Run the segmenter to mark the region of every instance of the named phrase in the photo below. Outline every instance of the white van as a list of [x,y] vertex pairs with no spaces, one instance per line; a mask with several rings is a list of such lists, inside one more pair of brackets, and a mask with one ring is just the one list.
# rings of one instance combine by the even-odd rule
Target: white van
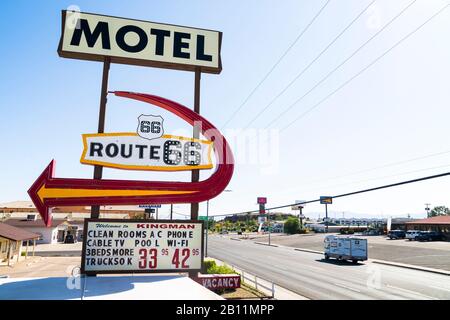
[[418,230],[408,230],[405,235],[405,238],[409,240],[410,241],[415,240],[418,235],[420,235],[421,232]]

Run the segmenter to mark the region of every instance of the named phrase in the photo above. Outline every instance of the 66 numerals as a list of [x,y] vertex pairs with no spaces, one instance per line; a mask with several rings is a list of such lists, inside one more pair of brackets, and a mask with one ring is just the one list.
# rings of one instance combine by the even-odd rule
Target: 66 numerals
[[[192,254],[192,256],[198,256],[200,253],[200,249],[178,248],[175,249],[171,259],[171,263],[174,269],[188,269],[189,267],[188,260]],[[143,248],[139,250],[139,261],[138,265],[139,269],[158,269],[158,250],[154,248],[147,249]],[[161,249],[161,256],[169,256],[169,249]]]

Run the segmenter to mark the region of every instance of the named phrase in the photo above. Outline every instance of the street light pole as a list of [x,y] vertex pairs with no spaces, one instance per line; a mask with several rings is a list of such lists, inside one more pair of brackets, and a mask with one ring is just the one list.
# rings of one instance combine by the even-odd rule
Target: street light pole
[[430,216],[430,211],[429,213],[430,209],[429,206],[432,204],[429,203],[424,204],[426,205],[426,209],[425,209],[427,213],[427,218],[431,217]]
[[[205,240],[205,257],[207,257],[208,240],[209,222],[209,200],[207,200],[207,209],[206,213],[207,221],[206,225],[207,225],[206,229]],[[232,190],[225,190],[222,192],[232,192]]]

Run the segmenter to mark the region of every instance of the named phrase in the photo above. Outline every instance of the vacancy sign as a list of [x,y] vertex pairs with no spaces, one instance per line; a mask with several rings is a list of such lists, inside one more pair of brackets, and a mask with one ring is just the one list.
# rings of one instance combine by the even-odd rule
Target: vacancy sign
[[62,22],[63,30],[58,52],[61,57],[87,60],[104,61],[104,57],[110,57],[112,63],[118,63],[193,71],[197,68],[206,73],[220,73],[222,68],[220,57],[220,52],[222,33],[217,31],[128,19],[73,11],[63,11],[62,12]]
[[135,273],[200,271],[203,260],[203,224],[199,222],[167,220],[134,220],[112,219],[85,219],[82,264],[82,273]]

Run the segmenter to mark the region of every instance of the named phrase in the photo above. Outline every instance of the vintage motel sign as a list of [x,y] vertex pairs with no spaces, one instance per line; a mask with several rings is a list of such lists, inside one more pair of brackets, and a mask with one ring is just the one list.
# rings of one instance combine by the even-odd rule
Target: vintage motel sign
[[198,221],[156,220],[90,219],[85,219],[81,269],[81,273],[86,274],[113,273],[127,273],[172,272],[201,271],[203,260],[203,223]]
[[215,197],[225,189],[231,179],[234,168],[234,162],[232,153],[225,138],[211,123],[197,113],[186,107],[167,99],[152,95],[119,91],[113,93],[117,96],[133,99],[155,105],[173,113],[192,125],[196,122],[202,122],[201,132],[205,138],[209,140],[214,139],[213,149],[217,163],[215,172],[206,180],[195,182],[147,181],[123,180],[111,180],[68,178],[54,178],[54,161],[52,161],[35,182],[28,191],[29,195],[47,226],[51,226],[51,208],[57,206],[124,205],[189,203],[205,201]]
[[163,68],[194,71],[199,67],[201,72],[219,74],[222,69],[220,54],[222,33],[217,31],[180,26],[123,18],[87,13],[62,10],[62,33],[58,49],[59,57],[98,61],[104,61],[105,57],[110,57],[112,63],[118,63]]
[[167,135],[162,135],[161,137],[150,139],[143,138],[136,133],[132,132],[120,133],[83,134],[83,150],[80,162],[84,164],[95,165],[121,169],[132,170],[171,171],[177,171],[199,169],[211,169],[213,165],[211,157],[212,151],[212,141],[203,140],[186,137]]

